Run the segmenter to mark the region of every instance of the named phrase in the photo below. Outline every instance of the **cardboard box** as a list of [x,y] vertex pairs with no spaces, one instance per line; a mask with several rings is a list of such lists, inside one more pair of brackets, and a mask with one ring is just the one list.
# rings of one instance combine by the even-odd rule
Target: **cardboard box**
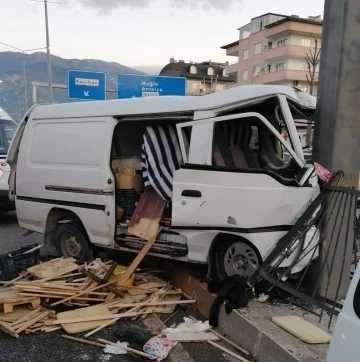
[[142,192],[144,188],[143,180],[142,175],[137,173],[135,168],[128,167],[124,167],[126,168],[116,169],[115,171],[117,183],[117,189],[134,189],[138,192]]

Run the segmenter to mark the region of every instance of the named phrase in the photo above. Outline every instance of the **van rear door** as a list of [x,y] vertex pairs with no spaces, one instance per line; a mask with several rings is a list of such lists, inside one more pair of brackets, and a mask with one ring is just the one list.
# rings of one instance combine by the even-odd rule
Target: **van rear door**
[[9,187],[9,197],[10,201],[15,201],[16,190],[16,186],[15,182],[16,178],[16,169],[18,154],[18,152],[23,134],[28,120],[30,116],[36,105],[33,105],[29,110],[21,122],[13,138],[7,155],[7,162],[10,166]]

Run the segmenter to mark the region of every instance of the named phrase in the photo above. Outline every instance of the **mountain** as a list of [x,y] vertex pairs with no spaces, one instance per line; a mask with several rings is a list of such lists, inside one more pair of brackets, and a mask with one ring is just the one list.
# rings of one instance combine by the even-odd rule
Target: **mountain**
[[[0,107],[4,108],[16,121],[20,120],[25,112],[24,64],[25,62],[28,102],[28,109],[33,103],[33,91],[32,82],[38,82],[47,83],[47,57],[46,53],[40,52],[29,54],[25,54],[18,52],[0,52]],[[78,60],[80,59],[64,59],[60,57],[52,55],[52,70],[53,84],[58,84],[67,85],[68,69],[105,72],[107,75],[107,89],[116,89],[116,83],[117,73],[134,74],[148,74],[145,72],[116,63],[90,59]],[[45,103],[49,102],[48,89],[43,87],[36,87],[37,103]],[[60,89],[54,88],[54,101],[58,103],[69,102],[66,89]],[[116,97],[115,92],[109,92],[107,98],[112,99]]]
[[163,66],[159,65],[141,66],[142,65],[138,66],[133,66],[133,68],[137,70],[145,73],[151,75],[159,75],[160,72],[163,68]]

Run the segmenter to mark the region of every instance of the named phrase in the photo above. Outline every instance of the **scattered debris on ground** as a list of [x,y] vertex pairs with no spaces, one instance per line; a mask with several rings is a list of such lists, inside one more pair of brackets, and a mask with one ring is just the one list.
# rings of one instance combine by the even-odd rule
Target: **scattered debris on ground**
[[[166,328],[166,324],[177,312],[175,307],[183,305],[192,305],[196,302],[169,282],[159,277],[160,271],[153,269],[140,269],[139,265],[142,258],[138,257],[128,268],[111,261],[104,262],[97,258],[90,264],[77,265],[73,258],[58,258],[29,267],[13,280],[1,282],[3,286],[0,290],[0,327],[1,331],[14,338],[39,332],[47,333],[64,329],[66,333],[61,337],[74,342],[102,348],[105,353],[116,354],[128,354],[159,361],[165,359],[177,343],[205,342],[242,361],[249,361],[247,352],[230,340],[212,329],[208,322],[201,322],[188,318],[176,328]],[[133,320],[144,318],[152,313],[163,313],[171,315],[162,323],[149,333],[150,337],[137,338],[142,344],[132,342],[131,334],[117,333],[115,341],[97,338],[96,333],[107,327],[114,325],[121,319],[127,318]],[[224,340],[243,354],[237,354],[214,342]],[[73,335],[84,332],[83,339]]]

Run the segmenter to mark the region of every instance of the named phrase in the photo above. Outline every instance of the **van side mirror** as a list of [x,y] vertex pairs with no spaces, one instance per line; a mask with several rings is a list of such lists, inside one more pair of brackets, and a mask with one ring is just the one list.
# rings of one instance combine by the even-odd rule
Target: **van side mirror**
[[308,181],[314,172],[315,169],[313,165],[311,164],[305,164],[305,165],[301,170],[297,176],[295,182],[296,180],[297,185],[301,187],[302,186]]

